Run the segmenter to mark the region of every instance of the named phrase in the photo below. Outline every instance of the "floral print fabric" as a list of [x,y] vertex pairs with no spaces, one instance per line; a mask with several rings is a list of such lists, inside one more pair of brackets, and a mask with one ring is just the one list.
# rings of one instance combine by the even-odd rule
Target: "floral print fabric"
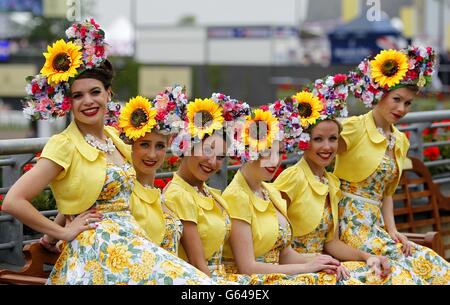
[[[450,284],[450,264],[430,249],[411,242],[412,247],[411,256],[407,257],[402,253],[402,245],[394,241],[387,232],[384,225],[381,208],[385,186],[395,179],[398,174],[398,169],[394,159],[385,154],[378,168],[370,177],[359,183],[350,183],[346,181],[341,181],[341,189],[345,192],[359,196],[353,197],[344,196],[339,205],[339,212],[341,240],[351,246],[376,255],[385,255],[390,259],[391,265],[395,267],[392,276],[392,284]],[[363,200],[363,198],[369,198],[370,202]]]
[[104,284],[215,284],[212,280],[195,268],[156,245],[147,239],[145,232],[131,215],[127,205],[130,197],[134,172],[131,165],[127,163],[122,167],[110,164],[107,165],[106,177],[103,189],[94,206],[104,215],[104,219],[99,223],[97,228],[85,231],[78,235],[76,239],[66,244],[48,279],[48,284],[68,284],[81,285]]

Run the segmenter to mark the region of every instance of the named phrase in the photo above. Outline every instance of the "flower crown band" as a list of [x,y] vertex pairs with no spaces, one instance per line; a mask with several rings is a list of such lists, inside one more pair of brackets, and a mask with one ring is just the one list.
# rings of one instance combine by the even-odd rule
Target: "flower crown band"
[[68,113],[71,108],[70,85],[75,78],[86,70],[98,67],[105,61],[107,57],[106,52],[105,33],[95,21],[94,18],[80,23],[75,23],[66,30],[67,41],[60,39],[47,48],[47,52],[42,53],[46,60],[44,65],[38,75],[27,78],[26,92],[27,94],[24,101],[24,113],[25,117],[33,120],[44,120],[61,117]]
[[436,55],[434,50],[430,47],[418,47],[410,46],[406,49],[400,50],[383,50],[372,60],[366,58],[360,63],[355,71],[351,71],[348,75],[350,79],[350,90],[353,95],[364,103],[369,108],[374,107],[383,97],[389,91],[409,85],[414,85],[421,89],[431,84],[432,78],[436,63]]

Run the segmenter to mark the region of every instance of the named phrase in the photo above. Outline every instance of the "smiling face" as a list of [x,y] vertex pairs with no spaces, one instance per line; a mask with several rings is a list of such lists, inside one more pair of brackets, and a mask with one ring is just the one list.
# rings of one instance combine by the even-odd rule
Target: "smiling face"
[[221,169],[222,166],[225,159],[225,142],[221,136],[217,135],[214,135],[209,137],[200,143],[198,143],[194,149],[194,154],[191,156],[184,156],[179,169],[183,171],[183,177],[189,177],[190,182],[196,183],[197,182],[205,182],[216,172]]
[[87,78],[75,80],[71,86],[72,106],[72,111],[75,121],[79,124],[86,126],[103,126],[104,121],[107,108],[107,103],[111,96],[110,89],[106,89],[103,84],[99,80],[91,78]]
[[168,137],[153,131],[145,134],[145,136],[133,142],[132,147],[132,155],[133,165],[135,169],[136,173],[138,177],[144,177],[149,176],[153,178],[155,174],[157,169],[160,168],[164,161],[166,154],[168,143]]
[[380,102],[375,106],[374,111],[381,117],[390,125],[395,124],[408,113],[411,109],[412,102],[416,95],[416,92],[408,88],[404,87],[397,89],[393,90],[386,94]]
[[337,123],[331,120],[326,120],[317,124],[312,130],[310,136],[310,143],[309,147],[305,152],[303,156],[308,163],[311,169],[315,175],[321,175],[326,167],[331,164],[337,152],[339,135],[339,127]]

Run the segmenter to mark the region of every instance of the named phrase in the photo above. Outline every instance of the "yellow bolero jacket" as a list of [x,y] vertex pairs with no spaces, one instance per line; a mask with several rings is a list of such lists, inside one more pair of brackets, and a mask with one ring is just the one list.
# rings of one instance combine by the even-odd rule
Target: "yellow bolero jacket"
[[[238,171],[229,185],[224,191],[223,196],[228,205],[231,218],[244,221],[250,225],[252,231],[254,255],[257,257],[264,255],[273,248],[277,240],[279,232],[279,222],[276,212],[276,208],[289,221],[286,209],[286,202],[281,196],[280,192],[269,183],[263,183],[264,188],[268,191],[271,201],[266,201],[254,194],[241,172],[242,171]],[[224,249],[224,257],[233,258],[232,251],[228,242]]]
[[[56,201],[58,210],[62,213],[68,215],[76,215],[90,208],[96,201],[101,192],[105,181],[106,173],[106,158],[104,153],[98,150],[87,143],[76,124],[74,120],[62,133],[52,136],[44,148],[41,157],[50,160],[64,168],[50,184],[50,186]],[[107,136],[111,138],[114,144],[127,161],[131,163],[131,147],[122,141],[113,127],[105,126],[104,131]]]
[[[373,174],[380,164],[385,153],[388,145],[384,136],[377,130],[373,116],[373,111],[363,115],[349,118],[343,122],[343,129],[341,136],[347,144],[347,152],[337,155],[336,160],[334,174],[339,178],[351,182],[361,182]],[[396,188],[399,182],[402,172],[407,161],[407,154],[409,147],[409,141],[404,133],[400,132],[396,127],[392,126],[394,135],[396,139],[395,148],[395,157],[399,172],[397,179],[387,186],[385,194],[389,196],[395,193]]]
[[161,203],[161,191],[158,189],[146,189],[139,181],[135,180],[135,184],[130,201],[130,209],[131,213],[138,223],[144,229],[151,241],[158,245],[160,245],[164,238],[165,234],[165,220]]
[[321,183],[313,174],[306,160],[303,157],[298,163],[282,172],[274,182],[274,186],[281,192],[285,192],[291,201],[288,210],[288,216],[293,227],[293,236],[303,236],[312,232],[319,226],[322,220],[327,196],[329,195],[333,219],[333,230],[327,237],[327,241],[333,240],[338,224],[338,204],[342,196],[340,189],[340,181],[331,173],[325,172],[325,176],[328,180],[328,185]]
[[[221,209],[217,206],[216,201],[227,213],[228,209],[227,204],[221,195],[220,191],[204,185],[212,195],[214,199],[206,197],[197,192],[195,188],[185,181],[179,175],[175,174],[172,180],[164,191],[165,205],[171,210],[183,221],[187,221],[194,222],[197,226],[204,252],[205,259],[209,260],[215,252],[219,251],[223,245],[227,232],[225,216]],[[183,247],[181,246],[179,252],[179,256],[186,261],[188,260],[187,256]]]

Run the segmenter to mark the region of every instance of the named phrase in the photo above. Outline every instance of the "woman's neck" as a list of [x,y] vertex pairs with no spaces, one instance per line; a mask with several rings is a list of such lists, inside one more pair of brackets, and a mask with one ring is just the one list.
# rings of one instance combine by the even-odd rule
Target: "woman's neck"
[[257,192],[261,190],[262,188],[262,184],[263,180],[257,177],[259,176],[255,174],[255,171],[252,165],[248,163],[247,163],[242,166],[240,170],[242,174],[248,185],[253,192]]
[[384,119],[382,115],[379,114],[376,108],[372,111],[373,118],[375,123],[375,125],[377,128],[381,128],[385,134],[387,134],[391,132],[391,125],[388,121]]
[[307,157],[307,156],[302,157],[304,158],[310,169],[312,173],[320,178],[322,178],[324,175],[326,171],[327,170],[323,167],[319,165],[318,165]]
[[186,165],[185,162],[182,161],[179,168],[177,172],[178,177],[179,176],[186,182],[190,185],[194,187],[197,187],[200,191],[204,191],[203,190],[204,181],[202,181],[196,178],[195,177],[189,170]]
[[104,128],[103,124],[94,125],[90,125],[84,124],[80,122],[75,121],[76,125],[84,137],[85,136],[88,134],[90,134],[99,139],[106,139],[106,137],[104,133]]
[[138,171],[136,171],[136,179],[144,186],[149,186],[153,187],[154,183],[155,173],[151,174],[144,174]]

